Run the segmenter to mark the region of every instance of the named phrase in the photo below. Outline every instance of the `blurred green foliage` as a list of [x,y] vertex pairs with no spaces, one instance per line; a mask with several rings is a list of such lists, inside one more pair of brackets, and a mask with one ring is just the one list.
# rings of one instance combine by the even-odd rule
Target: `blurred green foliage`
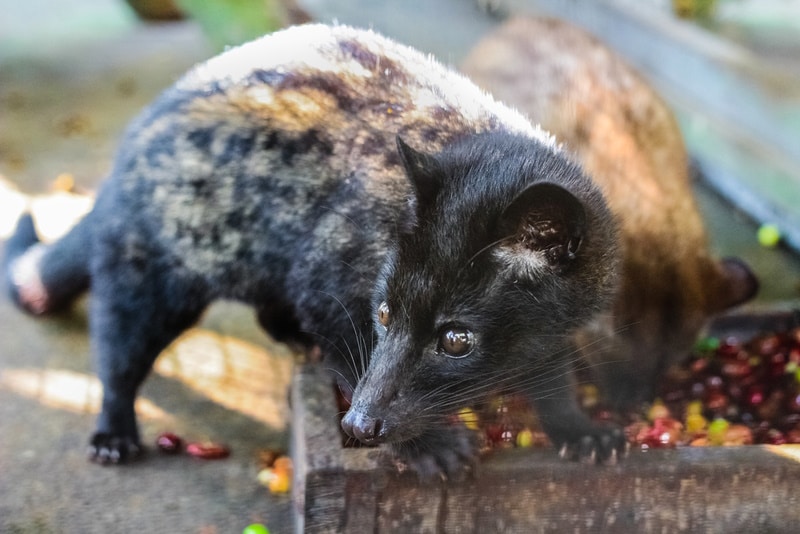
[[716,0],[672,0],[673,11],[680,17],[690,19],[706,19],[711,17],[715,11]]
[[176,0],[179,7],[188,15],[199,23],[215,48],[221,50],[228,46],[237,45],[278,29],[285,25],[287,18],[285,6],[280,0]]

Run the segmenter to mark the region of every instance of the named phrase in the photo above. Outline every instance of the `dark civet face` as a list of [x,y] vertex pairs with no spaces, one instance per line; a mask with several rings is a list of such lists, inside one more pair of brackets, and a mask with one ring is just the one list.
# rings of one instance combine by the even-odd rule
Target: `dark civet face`
[[[355,389],[352,406],[341,423],[348,434],[366,443],[400,442],[412,439],[443,422],[445,416],[501,387],[522,385],[545,373],[549,360],[560,353],[568,332],[596,310],[609,288],[611,278],[603,267],[600,273],[582,273],[595,268],[580,260],[581,250],[594,244],[587,237],[587,216],[581,201],[562,187],[537,179],[524,156],[519,164],[498,157],[473,164],[467,159],[454,165],[441,154],[433,157],[415,152],[403,157],[416,194],[417,224],[401,235],[381,274],[374,298],[374,318],[377,340],[368,369]],[[509,195],[497,189],[486,192],[487,185],[504,179],[503,173],[512,173],[518,183]],[[460,200],[468,190],[484,197],[469,199],[470,209]]]
[[[472,375],[482,367],[486,328],[492,324],[479,310],[487,309],[486,295],[480,293],[480,284],[473,280],[452,281],[449,286],[441,286],[428,269],[421,269],[409,276],[397,268],[392,274],[376,311],[377,342],[369,368],[354,399],[356,413],[361,409],[376,421],[376,435],[371,439],[399,441],[411,438],[429,426],[439,423],[442,414],[451,412],[454,404],[465,392],[474,390]],[[355,430],[357,438],[370,440],[370,436]],[[409,290],[409,282],[426,290]],[[403,288],[402,293],[388,288]]]

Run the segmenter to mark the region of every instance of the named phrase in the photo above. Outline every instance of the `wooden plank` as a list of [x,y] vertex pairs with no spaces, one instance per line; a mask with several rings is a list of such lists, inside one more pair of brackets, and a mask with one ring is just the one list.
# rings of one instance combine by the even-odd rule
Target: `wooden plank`
[[295,522],[296,532],[334,533],[339,532],[345,507],[345,477],[341,459],[341,438],[337,431],[335,418],[336,408],[331,381],[320,366],[302,365],[296,368],[291,387],[292,427],[290,449],[294,464],[294,474],[292,492],[296,510]]

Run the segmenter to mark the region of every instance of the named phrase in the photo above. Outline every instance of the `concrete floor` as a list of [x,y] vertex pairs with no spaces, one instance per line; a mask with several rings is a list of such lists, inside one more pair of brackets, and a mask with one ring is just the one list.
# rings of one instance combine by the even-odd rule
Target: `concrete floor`
[[[291,505],[288,495],[273,496],[257,482],[258,454],[262,449],[287,448],[287,386],[292,366],[292,355],[260,334],[249,309],[227,303],[213,307],[198,328],[159,361],[159,369],[145,384],[139,408],[144,442],[151,445],[158,433],[170,429],[187,439],[223,442],[232,448],[230,459],[203,462],[187,456],[167,457],[151,448],[146,458],[132,467],[103,468],[89,464],[83,455],[97,413],[98,385],[92,373],[86,329],[85,300],[66,316],[37,321],[18,312],[4,296],[0,300],[0,531],[4,533],[165,532],[217,533],[240,532],[248,523],[264,523],[277,533],[291,531]],[[123,3],[112,0],[38,0],[22,4],[0,1],[0,173],[0,239],[10,231],[11,215],[25,198],[9,188],[16,187],[24,194],[49,196],[54,178],[71,173],[79,190],[93,190],[107,171],[122,128],[137,111],[192,64],[213,54],[198,28],[189,23],[148,26],[138,23]],[[72,217],[69,199],[62,222]],[[196,370],[188,375],[182,371],[185,366]]]
[[[67,316],[37,321],[16,311],[4,296],[0,305],[0,533],[145,532],[174,531],[200,533],[240,532],[248,523],[263,522],[275,533],[291,531],[291,504],[287,496],[273,496],[256,482],[257,456],[261,449],[286,447],[286,390],[293,357],[258,332],[249,310],[230,304],[214,306],[199,328],[169,353],[143,388],[141,408],[144,442],[151,443],[159,432],[171,429],[187,438],[220,441],[230,445],[234,454],[226,460],[205,463],[185,456],[165,457],[151,451],[145,460],[124,468],[102,468],[86,463],[83,450],[94,423],[98,391],[90,366],[84,301]],[[189,23],[149,26],[141,25],[115,0],[31,0],[25,3],[0,0],[0,159],[0,240],[9,230],[11,212],[30,195],[46,194],[57,176],[71,173],[79,189],[93,190],[108,169],[121,128],[147,102],[194,62],[213,54],[197,28]],[[783,251],[768,251],[755,245],[755,228],[705,191],[699,193],[720,253],[741,255],[753,265],[764,281],[763,303],[797,301],[800,266],[796,258]],[[421,27],[407,40],[450,61],[458,61],[467,43],[453,40],[447,50],[447,37]],[[340,21],[365,24],[373,16],[376,27],[403,38],[405,33],[385,21],[392,18],[358,9],[357,2],[341,2]],[[451,18],[480,16],[469,7],[450,13]],[[492,23],[480,18],[478,25],[487,29]]]

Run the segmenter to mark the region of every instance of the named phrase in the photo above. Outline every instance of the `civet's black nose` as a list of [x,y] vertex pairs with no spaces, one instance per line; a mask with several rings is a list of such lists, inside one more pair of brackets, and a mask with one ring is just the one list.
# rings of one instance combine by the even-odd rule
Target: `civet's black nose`
[[345,415],[341,423],[342,428],[347,435],[357,439],[361,442],[368,445],[376,445],[385,441],[384,423],[382,419],[370,417],[358,410],[350,409]]

